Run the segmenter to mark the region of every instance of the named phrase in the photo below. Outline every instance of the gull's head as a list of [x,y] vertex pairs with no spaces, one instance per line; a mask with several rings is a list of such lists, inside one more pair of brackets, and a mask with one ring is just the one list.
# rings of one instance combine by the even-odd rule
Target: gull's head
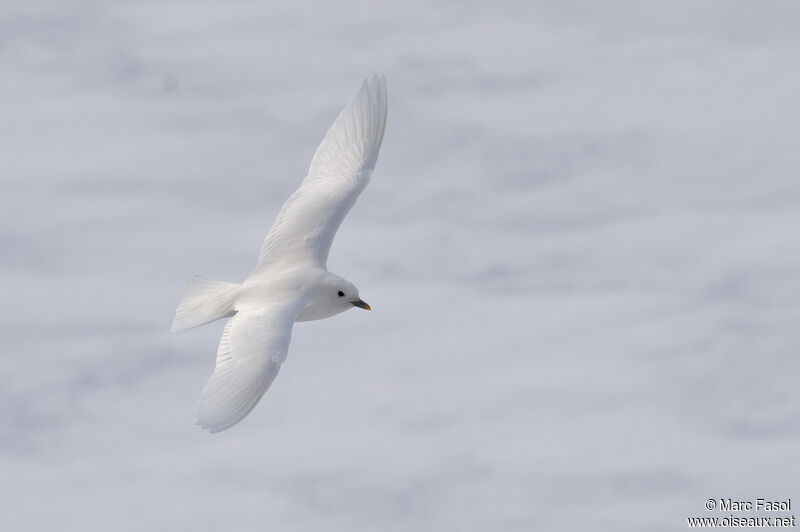
[[328,285],[328,295],[333,301],[335,306],[340,307],[342,311],[354,307],[361,308],[367,310],[371,310],[370,306],[360,298],[358,290],[352,283],[338,276],[332,276]]
[[300,314],[296,321],[306,321],[330,317],[355,307],[367,310],[371,310],[370,306],[360,298],[358,290],[352,283],[337,275],[326,273],[316,284],[311,301]]

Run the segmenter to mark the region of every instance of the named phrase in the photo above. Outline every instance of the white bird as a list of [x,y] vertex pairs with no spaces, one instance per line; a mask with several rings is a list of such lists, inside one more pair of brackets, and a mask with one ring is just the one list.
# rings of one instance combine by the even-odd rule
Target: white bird
[[213,433],[229,428],[241,420],[253,409],[275,378],[287,355],[294,322],[327,318],[354,307],[371,310],[369,305],[361,300],[358,289],[350,282],[327,270],[326,262],[335,233],[361,192],[367,185],[379,154],[387,118],[387,90],[384,76],[375,76],[362,83],[360,90],[346,105],[326,134],[313,156],[308,173],[298,189],[283,205],[261,248],[257,267],[242,283],[237,284],[196,276],[190,280],[175,314],[172,332],[199,326],[224,317],[231,317],[224,330],[218,349],[215,370],[203,390],[198,407],[198,424]]

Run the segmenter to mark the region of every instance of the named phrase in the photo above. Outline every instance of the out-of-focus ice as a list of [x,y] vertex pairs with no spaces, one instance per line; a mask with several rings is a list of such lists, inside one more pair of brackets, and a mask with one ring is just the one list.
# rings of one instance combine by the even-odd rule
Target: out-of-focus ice
[[[800,313],[800,126],[797,5],[790,2],[674,2],[668,4],[571,2],[489,5],[439,2],[416,10],[401,2],[386,6],[332,3],[278,5],[178,2],[9,4],[0,11],[2,191],[0,202],[1,343],[0,526],[3,530],[499,530],[677,530],[689,515],[704,515],[707,497],[797,497]],[[242,279],[256,263],[254,252],[284,199],[300,183],[314,149],[355,82],[372,71],[386,71],[394,98],[384,148],[373,182],[344,224],[329,263],[332,270],[357,280],[373,311],[295,327],[292,354],[260,408],[234,430],[210,438],[192,426],[198,387],[212,367],[221,324],[175,340],[166,332],[189,268],[224,279]]]

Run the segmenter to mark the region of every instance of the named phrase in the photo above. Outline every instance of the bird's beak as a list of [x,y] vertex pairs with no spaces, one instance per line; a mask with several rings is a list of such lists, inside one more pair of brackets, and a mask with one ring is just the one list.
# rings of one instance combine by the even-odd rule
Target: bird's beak
[[366,310],[371,310],[371,308],[369,304],[360,299],[355,300],[351,302],[352,305]]

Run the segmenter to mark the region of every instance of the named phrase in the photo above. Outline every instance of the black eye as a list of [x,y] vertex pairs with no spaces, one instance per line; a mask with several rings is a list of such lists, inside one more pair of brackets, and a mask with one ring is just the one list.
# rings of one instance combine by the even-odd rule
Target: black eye
[[338,295],[339,297],[343,297],[345,295],[343,291],[339,290],[341,291],[338,291]]

